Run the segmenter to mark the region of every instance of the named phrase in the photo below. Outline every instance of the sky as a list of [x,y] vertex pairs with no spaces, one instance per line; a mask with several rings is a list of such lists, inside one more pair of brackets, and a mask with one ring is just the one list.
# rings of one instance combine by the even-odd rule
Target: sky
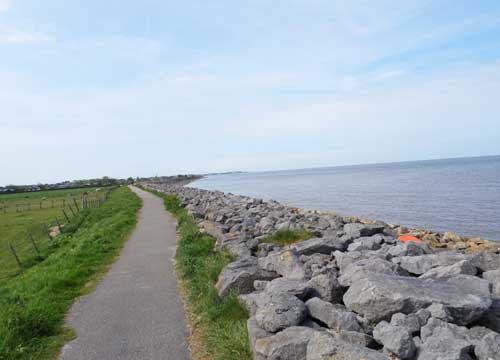
[[247,171],[312,167],[500,154],[500,0],[345,0],[139,0],[0,0],[0,185],[51,182],[83,178],[145,176],[242,170]]

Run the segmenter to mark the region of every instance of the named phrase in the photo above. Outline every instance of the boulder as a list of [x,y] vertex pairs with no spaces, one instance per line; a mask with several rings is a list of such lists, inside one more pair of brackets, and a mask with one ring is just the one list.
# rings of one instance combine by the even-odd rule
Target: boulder
[[471,354],[474,348],[472,342],[469,338],[467,328],[447,323],[439,319],[431,318],[425,326],[421,330],[421,335],[422,343],[419,347],[417,360],[440,360],[444,359],[457,360],[472,360]]
[[373,257],[375,258],[364,259],[353,263],[345,267],[342,274],[339,278],[339,282],[342,286],[347,287],[351,286],[354,281],[361,279],[369,275],[374,273],[378,273],[392,275],[406,275],[407,273],[401,269],[398,265],[386,260],[379,258]]
[[353,239],[364,237],[368,237],[376,234],[383,233],[384,229],[385,229],[385,225],[377,224],[372,224],[352,223],[348,223],[344,225],[343,230],[345,234]]
[[416,314],[411,314],[407,315],[400,313],[395,313],[391,318],[390,325],[400,328],[404,328],[409,334],[414,334],[420,331],[420,328],[427,322],[428,318],[422,318]]
[[480,318],[489,308],[492,302],[489,291],[489,284],[484,280],[465,275],[458,275],[452,278],[426,280],[422,279],[380,274],[373,274],[362,279],[355,281],[344,295],[343,299],[348,309],[360,314],[370,322],[379,322],[383,320],[390,320],[391,316],[396,313],[410,314],[435,303],[444,304],[457,324],[467,324]]
[[380,234],[379,234],[369,237],[362,237],[356,240],[348,246],[347,250],[350,251],[377,250],[380,249],[381,245],[384,241],[384,236]]
[[392,325],[385,321],[381,321],[374,329],[373,334],[374,339],[382,345],[389,351],[402,359],[410,359],[416,354],[416,347],[411,334],[405,327],[396,326]]
[[493,298],[491,307],[486,311],[480,320],[479,324],[491,329],[499,333],[500,333],[500,298]]
[[364,347],[372,348],[376,345],[375,341],[372,337],[367,334],[356,331],[341,331],[337,334],[337,338],[342,341],[349,343],[355,346],[363,348]]
[[389,356],[374,350],[363,347],[359,347],[354,344],[340,340],[325,332],[315,332],[308,341],[307,350],[307,356],[306,360],[368,360],[390,360]]
[[263,306],[258,307],[255,316],[258,326],[269,332],[276,332],[285,328],[301,324],[305,320],[307,313],[307,309],[303,302],[296,297],[291,295],[281,294],[272,294],[268,303]]
[[346,249],[346,245],[335,237],[330,237],[328,238],[314,238],[296,243],[290,246],[290,248],[300,255],[324,254],[330,254],[337,250],[343,251]]
[[266,257],[258,258],[258,263],[260,267],[266,270],[277,273],[284,277],[291,279],[296,279],[301,280],[306,278],[306,272],[303,265],[300,261],[298,256],[296,252],[292,250],[284,250],[268,254]]
[[272,336],[258,339],[255,343],[254,350],[255,355],[254,359],[259,360],[306,360],[307,352],[307,347],[310,340],[318,331],[307,327],[297,326],[292,326]]
[[385,260],[385,257],[381,254],[371,251],[366,251],[360,252],[356,251],[350,252],[345,252],[335,251],[334,256],[338,267],[341,273],[350,265],[358,261],[375,257],[381,258]]
[[309,280],[308,284],[312,289],[312,294],[317,297],[325,301],[333,303],[341,303],[344,292],[342,287],[336,277],[330,273],[322,274],[313,277]]
[[238,300],[241,305],[246,309],[250,316],[254,316],[257,312],[258,308],[263,307],[271,300],[271,295],[266,292],[255,292],[238,296]]
[[500,359],[500,334],[492,332],[486,334],[478,340],[475,344],[474,352],[476,356],[477,360],[491,360]]
[[233,291],[242,294],[247,294],[255,290],[253,284],[255,280],[270,280],[276,278],[278,275],[274,272],[261,269],[258,265],[257,257],[246,257],[229,264],[223,269],[219,276],[216,286],[219,296],[224,297],[228,295]]
[[260,327],[254,317],[250,317],[247,321],[247,328],[250,346],[252,350],[253,351],[251,352],[255,354],[255,344],[257,340],[263,338],[268,337],[273,335],[273,334],[266,331]]
[[303,280],[296,280],[284,278],[278,278],[268,282],[265,288],[265,291],[270,294],[284,294],[293,295],[302,300],[307,299],[308,295],[312,294],[313,290],[312,286],[307,282]]
[[355,331],[362,332],[362,328],[358,322],[355,314],[347,310],[342,305],[329,303],[318,298],[313,298],[305,302],[310,316],[315,319],[320,321],[332,329],[338,332],[343,331]]
[[389,257],[415,256],[418,256],[428,254],[432,254],[433,250],[425,243],[416,243],[411,241],[406,243],[400,243],[392,247],[388,252]]
[[494,294],[500,298],[500,270],[489,270],[491,271],[487,271],[482,274],[483,279],[487,280],[491,285],[493,294]]
[[500,254],[495,254],[481,251],[474,254],[471,260],[472,264],[476,267],[482,272],[494,270],[500,270]]
[[477,271],[476,267],[472,265],[471,261],[467,260],[463,260],[454,264],[446,266],[442,266],[434,268],[424,273],[420,278],[439,278],[452,276],[457,274],[472,275],[476,275]]
[[470,259],[472,256],[464,254],[449,252],[444,252],[437,254],[432,254],[417,256],[409,256],[397,257],[392,259],[393,262],[399,265],[404,269],[413,274],[421,275],[436,267],[452,265],[456,263],[461,261]]

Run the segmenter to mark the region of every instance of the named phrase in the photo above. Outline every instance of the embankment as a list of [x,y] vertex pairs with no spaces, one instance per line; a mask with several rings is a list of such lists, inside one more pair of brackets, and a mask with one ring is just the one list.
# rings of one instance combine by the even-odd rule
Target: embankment
[[[242,196],[160,184],[143,184],[152,189],[176,196],[197,221],[200,228],[215,237],[215,250],[229,253],[234,260],[223,268],[215,285],[221,300],[236,295],[250,315],[247,325],[250,346],[255,359],[395,359],[500,359],[500,256],[497,243],[484,243],[462,249],[463,245],[452,250],[450,244],[464,242],[451,236],[437,236],[433,239],[417,233],[424,241],[401,243],[397,236],[407,229],[382,223],[362,222],[358,219],[291,208],[274,201],[267,202]],[[437,249],[426,244],[434,241],[443,248]],[[464,253],[476,249],[489,250]]]

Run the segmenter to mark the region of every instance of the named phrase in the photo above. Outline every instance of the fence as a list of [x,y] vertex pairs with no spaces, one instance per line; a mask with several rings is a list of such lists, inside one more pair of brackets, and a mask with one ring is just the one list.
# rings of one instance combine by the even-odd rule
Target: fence
[[25,236],[21,238],[9,239],[0,240],[0,285],[6,280],[20,273],[24,270],[44,259],[50,252],[54,239],[58,236],[65,226],[72,223],[83,209],[92,209],[101,207],[108,198],[110,193],[115,188],[109,188],[97,197],[76,199],[78,198],[65,199],[64,207],[61,207],[60,212],[49,221],[31,225],[25,228]]

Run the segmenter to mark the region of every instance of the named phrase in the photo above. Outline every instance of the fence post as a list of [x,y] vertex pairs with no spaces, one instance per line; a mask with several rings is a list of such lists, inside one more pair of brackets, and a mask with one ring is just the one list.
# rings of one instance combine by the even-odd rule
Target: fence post
[[29,237],[34,248],[38,256],[40,256],[40,252],[31,233],[29,233]]
[[14,257],[17,263],[21,270],[22,270],[22,265],[18,256],[17,255],[15,250],[11,243],[9,241],[9,246],[10,250]]
[[67,214],[64,209],[62,209],[64,216],[65,217],[67,222],[70,223],[71,222]]
[[44,223],[44,228],[49,239],[50,240],[52,240],[52,238],[50,234],[49,228],[48,228],[47,224]]

